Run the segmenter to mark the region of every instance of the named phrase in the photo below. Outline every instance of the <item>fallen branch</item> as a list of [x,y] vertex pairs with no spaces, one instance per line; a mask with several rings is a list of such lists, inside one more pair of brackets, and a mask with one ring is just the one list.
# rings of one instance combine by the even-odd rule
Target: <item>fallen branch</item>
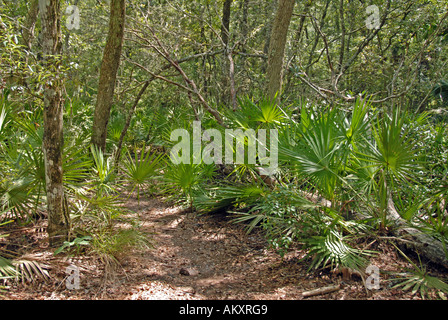
[[[391,221],[395,224],[395,228],[391,231],[393,236],[407,248],[417,253],[421,256],[432,262],[448,269],[448,255],[443,243],[427,234],[415,228],[409,226],[408,222],[401,217],[397,211],[391,198],[388,204],[388,213],[387,219]],[[332,207],[332,202],[311,193],[303,192],[303,195],[310,201],[320,206],[327,207]],[[355,213],[355,217],[359,215]]]
[[397,227],[397,228],[391,232],[398,238],[404,238],[410,240],[404,244],[405,247],[412,250],[432,262],[442,266],[448,269],[448,260],[446,252],[441,241],[439,241],[415,228],[409,227],[408,223],[402,218],[396,210],[393,201],[389,199],[388,210],[388,218],[394,221]]
[[338,291],[341,289],[341,285],[339,284],[337,285],[320,288],[314,290],[308,291],[303,292],[302,295],[304,298],[309,297],[320,295],[322,295]]

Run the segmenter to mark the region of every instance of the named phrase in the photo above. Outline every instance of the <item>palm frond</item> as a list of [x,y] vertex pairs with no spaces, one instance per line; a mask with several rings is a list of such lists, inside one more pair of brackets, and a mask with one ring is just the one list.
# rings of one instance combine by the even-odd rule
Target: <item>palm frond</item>
[[136,151],[133,159],[128,149],[128,155],[123,163],[124,169],[124,173],[127,179],[132,185],[132,189],[131,194],[137,189],[137,197],[139,200],[140,194],[140,188],[146,184],[150,179],[154,179],[157,170],[164,156],[163,154],[157,155],[149,151],[145,152],[144,147],[140,153],[140,158]]
[[403,277],[394,279],[392,281],[398,281],[398,283],[392,287],[394,288],[401,287],[404,291],[411,290],[412,294],[420,293],[423,299],[427,295],[430,290],[436,290],[441,292],[448,293],[448,284],[436,277],[432,276],[427,272],[426,267],[422,263],[419,256],[420,267],[415,263],[401,250],[395,245],[394,246],[400,254],[412,264],[414,268],[405,273]]
[[103,153],[100,149],[93,145],[91,147],[91,151],[94,161],[95,166],[94,167],[94,171],[96,175],[93,183],[96,190],[100,195],[104,193],[108,194],[114,192],[115,189],[112,183],[115,177],[115,171],[112,165],[112,158],[106,158]]
[[327,114],[315,119],[309,124],[300,140],[294,145],[279,145],[279,159],[290,165],[292,169],[300,175],[311,178],[318,190],[331,199],[334,195],[334,192],[339,179],[339,171],[341,167],[347,151],[343,144],[339,142],[339,138],[336,134],[334,120],[332,114]]
[[377,125],[373,127],[373,133],[375,140],[375,145],[371,144],[371,149],[372,154],[367,158],[371,161],[377,164],[397,179],[404,181],[406,181],[412,177],[412,172],[419,167],[416,155],[416,151],[412,149],[413,146],[408,143],[404,123],[404,117],[398,110],[393,114],[392,118],[387,117],[380,120]]
[[[208,194],[201,193],[194,198],[195,207],[200,211],[210,213],[225,208],[229,208],[233,206],[241,208],[247,208],[253,205],[267,193],[268,189],[261,185],[256,184],[242,185],[244,184],[239,185],[228,185],[211,188],[208,189]],[[236,219],[236,222],[241,221],[244,221]]]
[[49,279],[50,275],[48,271],[46,266],[43,265],[37,261],[24,257],[20,259],[14,260],[12,262],[18,274],[16,278],[22,282],[33,282],[37,278],[45,280]]
[[7,121],[7,117],[8,115],[5,107],[2,106],[2,108],[0,114],[0,141],[4,140],[3,139],[3,135],[2,132],[6,127],[7,126],[9,121]]
[[1,256],[0,257],[0,278],[6,279],[11,278],[18,276],[18,272],[14,265],[13,265],[12,261]]
[[369,261],[365,258],[374,252],[368,251],[362,251],[352,247],[347,244],[345,238],[335,230],[329,230],[327,234],[302,240],[305,244],[306,248],[309,250],[306,257],[313,257],[309,270],[313,269],[324,268],[328,266],[332,268],[343,267],[355,270],[362,271],[366,268]]

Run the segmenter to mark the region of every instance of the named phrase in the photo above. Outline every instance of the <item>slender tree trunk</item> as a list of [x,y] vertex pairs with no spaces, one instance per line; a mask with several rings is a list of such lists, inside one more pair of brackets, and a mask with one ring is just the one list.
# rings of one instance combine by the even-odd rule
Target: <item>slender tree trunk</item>
[[29,49],[27,50],[31,50],[32,46],[31,42],[33,41],[34,35],[35,25],[37,21],[39,12],[39,0],[32,0],[30,3],[30,8],[27,14],[26,18],[24,22],[24,26],[22,30],[22,34],[23,44]]
[[222,87],[223,87],[221,100],[226,105],[229,101],[229,93],[230,81],[229,77],[231,76],[229,73],[230,68],[228,56],[229,56],[229,39],[230,21],[232,0],[225,0],[223,4],[222,20],[221,29],[221,37],[224,48],[223,60],[222,69]]
[[283,63],[285,51],[287,36],[288,31],[294,7],[295,0],[280,0],[273,26],[270,42],[268,60],[268,66],[266,72],[267,78],[266,91],[269,98],[273,100],[277,93],[281,92],[283,69]]
[[225,0],[223,6],[222,20],[221,31],[221,36],[223,43],[227,46],[229,42],[230,19],[231,15],[231,7],[233,0]]
[[49,237],[50,246],[57,246],[67,239],[69,232],[70,225],[67,211],[64,205],[63,175],[62,164],[63,132],[63,100],[62,96],[63,82],[62,77],[59,73],[61,49],[62,45],[61,39],[60,0],[39,0],[39,9],[41,13],[43,62],[45,66],[46,72],[52,73],[45,84],[44,99],[44,123],[43,150],[45,166],[46,186],[48,217],[48,225],[47,230]]
[[119,162],[121,157],[121,153],[123,142],[129,128],[136,108],[143,95],[148,87],[150,83],[155,77],[152,77],[152,78],[145,82],[143,86],[139,92],[133,104],[129,110],[125,124],[125,125],[121,133],[118,144],[115,159],[115,167],[118,168]]
[[109,31],[103,55],[98,88],[97,100],[94,115],[92,134],[92,144],[95,145],[104,152],[106,147],[107,129],[110,116],[111,104],[112,106],[116,81],[116,77],[119,67],[123,41],[126,11],[125,8],[125,0],[110,0],[110,12]]

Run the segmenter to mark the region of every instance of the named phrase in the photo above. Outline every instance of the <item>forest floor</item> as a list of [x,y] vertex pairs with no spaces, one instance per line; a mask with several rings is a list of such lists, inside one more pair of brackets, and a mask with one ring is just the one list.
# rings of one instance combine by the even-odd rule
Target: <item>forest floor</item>
[[[342,274],[329,271],[307,273],[308,263],[298,261],[305,255],[300,249],[292,250],[282,258],[274,250],[270,249],[260,230],[247,234],[243,225],[232,223],[231,219],[222,215],[198,216],[176,207],[172,207],[157,199],[140,199],[139,204],[134,198],[125,205],[141,220],[141,228],[152,239],[153,247],[124,253],[119,259],[119,265],[106,265],[97,257],[92,255],[70,256],[62,254],[56,255],[48,248],[44,221],[38,221],[34,225],[20,228],[11,225],[8,238],[0,239],[0,246],[19,251],[27,258],[36,260],[46,267],[50,275],[49,279],[36,279],[31,283],[11,282],[6,292],[0,293],[0,299],[13,300],[224,300],[293,300],[312,299],[335,300],[403,300],[422,299],[417,295],[392,288],[386,274],[381,274],[381,290],[367,291],[361,278],[354,275],[349,279],[343,279]],[[371,261],[383,271],[396,271],[411,265],[398,256],[392,246],[374,242],[370,248],[381,253]],[[80,273],[80,290],[70,290],[66,288],[67,268],[70,264],[76,266]],[[303,292],[335,285],[340,286],[336,292],[304,298]]]

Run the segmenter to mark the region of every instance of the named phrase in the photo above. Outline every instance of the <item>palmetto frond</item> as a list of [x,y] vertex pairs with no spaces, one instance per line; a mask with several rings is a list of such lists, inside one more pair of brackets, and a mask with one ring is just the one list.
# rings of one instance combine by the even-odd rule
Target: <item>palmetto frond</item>
[[398,248],[395,246],[400,253],[413,265],[414,269],[410,270],[406,273],[400,278],[395,279],[393,280],[399,282],[392,288],[401,287],[404,291],[411,290],[412,294],[420,293],[423,299],[425,297],[429,290],[436,290],[444,293],[448,293],[448,284],[436,277],[430,275],[427,271],[425,266],[423,266],[420,260],[420,267],[415,263]]
[[376,164],[385,171],[390,174],[395,178],[404,181],[412,177],[412,171],[418,168],[418,164],[416,156],[416,151],[412,149],[413,146],[408,143],[404,124],[404,116],[397,110],[391,118],[388,117],[378,121],[377,125],[373,129],[373,133],[375,144],[370,144],[370,149],[371,153],[367,159]]
[[1,256],[0,257],[0,279],[4,279],[13,278],[17,276],[18,276],[18,272],[12,262],[12,261]]
[[286,113],[273,101],[267,98],[261,99],[258,103],[247,97],[239,100],[239,105],[240,109],[236,112],[228,112],[229,120],[237,127],[245,129],[255,129],[261,126],[264,127],[270,127],[281,124],[287,117]]
[[337,134],[335,128],[334,119],[332,114],[322,115],[309,123],[302,136],[294,145],[279,145],[279,158],[293,167],[299,175],[310,177],[318,190],[331,199],[334,193],[338,179],[338,172],[345,157],[346,151]]
[[44,280],[50,278],[50,276],[45,266],[38,262],[30,258],[24,257],[17,259],[10,260],[0,256],[0,279],[10,279],[19,280],[23,282],[31,282],[37,277],[44,279]]
[[339,267],[343,267],[355,270],[364,270],[367,266],[368,260],[365,258],[374,252],[368,251],[363,251],[353,248],[347,244],[346,239],[338,232],[334,230],[329,230],[323,235],[314,237],[303,240],[308,250],[309,250],[306,257],[312,256],[313,258],[309,269],[317,269],[321,267],[324,268],[328,266],[334,268]]
[[93,145],[91,147],[91,151],[94,161],[95,167],[94,165],[95,178],[93,182],[94,187],[99,194],[108,193],[115,191],[115,189],[112,184],[115,177],[115,172],[113,167],[111,163],[112,163],[111,158],[106,158],[103,153],[100,149]]
[[131,195],[137,187],[137,197],[139,200],[140,192],[140,188],[146,184],[149,180],[155,178],[156,172],[163,157],[163,154],[157,155],[149,151],[145,152],[144,148],[140,151],[140,156],[138,156],[138,152],[135,152],[133,159],[129,151],[127,157],[123,163],[124,168],[124,172],[127,179],[132,185]]
[[242,185],[226,185],[208,189],[208,194],[200,194],[195,197],[195,204],[196,208],[205,212],[212,212],[221,209],[233,206],[248,207],[255,204],[260,199],[265,196],[268,191],[264,186],[256,184],[245,185],[241,184]]

